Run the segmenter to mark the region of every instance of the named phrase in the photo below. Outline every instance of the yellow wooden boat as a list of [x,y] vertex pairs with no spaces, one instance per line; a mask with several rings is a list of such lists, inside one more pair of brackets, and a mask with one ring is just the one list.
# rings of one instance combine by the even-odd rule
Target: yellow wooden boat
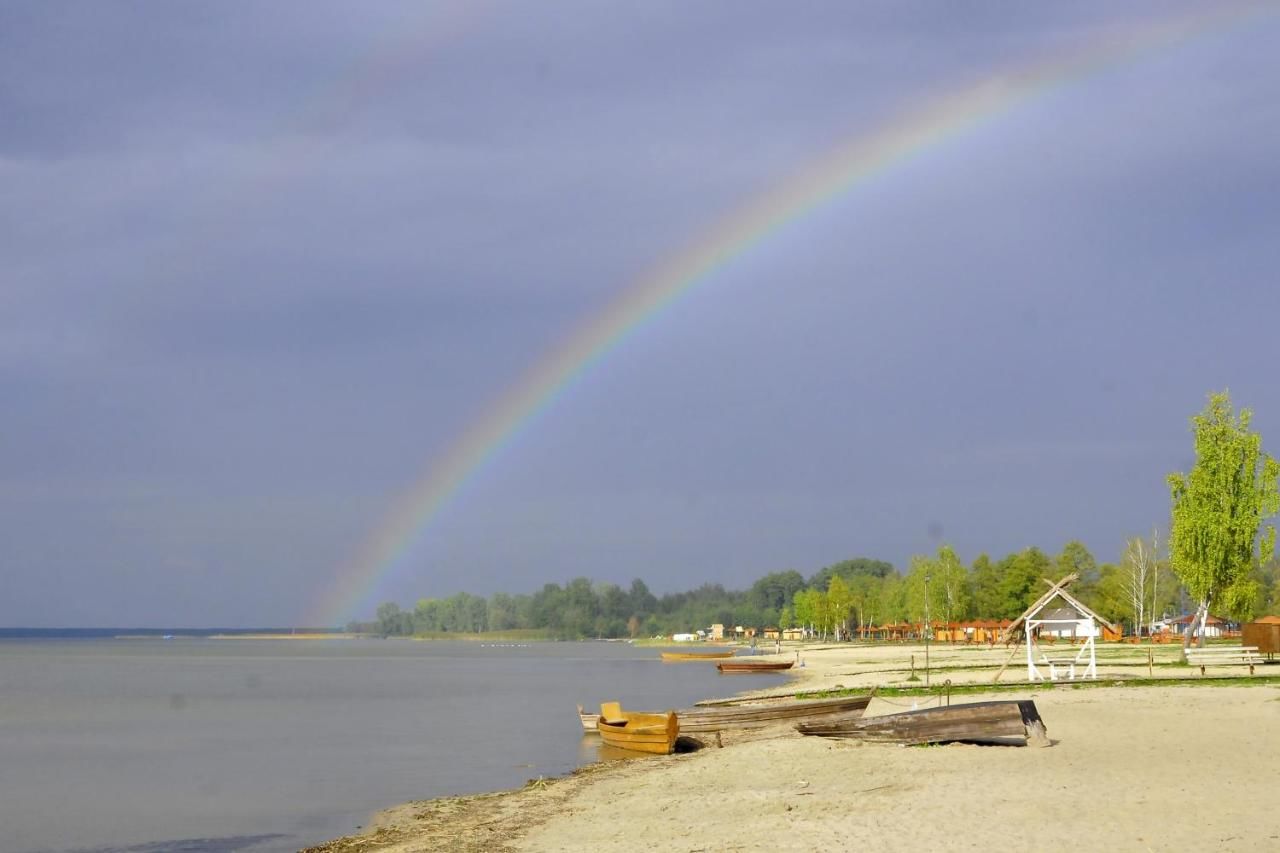
[[674,662],[716,660],[731,658],[735,655],[733,650],[727,651],[719,651],[702,653],[668,652],[662,652],[661,657],[664,662]]
[[601,714],[597,722],[597,729],[606,744],[626,750],[658,754],[670,754],[674,751],[679,729],[676,713],[670,711],[659,713],[640,713],[623,711],[618,702],[607,702],[601,704]]

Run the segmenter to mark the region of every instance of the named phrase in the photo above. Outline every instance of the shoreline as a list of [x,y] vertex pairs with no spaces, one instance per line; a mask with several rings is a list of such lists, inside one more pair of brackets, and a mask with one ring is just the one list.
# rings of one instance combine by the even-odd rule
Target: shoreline
[[[740,849],[745,850],[831,849],[875,830],[880,848],[905,849],[931,845],[954,846],[956,840],[1101,845],[1118,850],[1201,845],[1214,849],[1248,849],[1280,843],[1280,819],[1270,819],[1269,786],[1249,782],[1269,778],[1270,736],[1280,721],[1280,682],[1268,677],[1207,678],[1202,686],[1185,683],[1189,669],[1162,665],[1167,679],[1077,690],[1072,683],[1014,683],[978,699],[1031,698],[1037,702],[1053,745],[1046,749],[957,745],[913,749],[802,737],[786,726],[725,739],[725,747],[675,755],[595,762],[564,776],[530,781],[523,788],[410,802],[377,812],[360,833],[307,848],[307,853],[524,850]],[[875,686],[913,687],[889,663],[913,652],[903,647],[826,647],[803,650],[807,666],[790,672],[786,687],[739,691],[734,698],[834,689],[860,690]],[[975,670],[947,670],[947,677],[971,686],[991,682],[992,670],[971,649],[955,648],[934,653],[944,659],[972,654]],[[873,698],[868,717],[935,702],[933,694],[900,695]],[[1100,679],[1132,664],[1112,655],[1106,667],[1099,653]],[[1178,798],[1196,797],[1203,809],[1178,809]],[[922,809],[943,819],[933,823],[917,821]],[[1185,778],[1193,768],[1200,781]]]

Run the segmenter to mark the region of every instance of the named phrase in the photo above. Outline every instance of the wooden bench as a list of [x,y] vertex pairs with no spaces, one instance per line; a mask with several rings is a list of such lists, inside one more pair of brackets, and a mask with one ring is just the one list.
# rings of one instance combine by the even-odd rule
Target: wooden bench
[[1258,648],[1253,646],[1211,646],[1203,648],[1190,647],[1185,650],[1188,663],[1194,666],[1199,666],[1201,675],[1205,675],[1206,666],[1246,665],[1249,667],[1249,673],[1253,676],[1255,666],[1261,664],[1262,660],[1258,653]]
[[1065,675],[1068,680],[1075,680],[1075,672],[1077,661],[1075,657],[1057,657],[1051,658],[1041,655],[1041,661],[1050,668],[1050,681],[1057,681],[1060,675]]

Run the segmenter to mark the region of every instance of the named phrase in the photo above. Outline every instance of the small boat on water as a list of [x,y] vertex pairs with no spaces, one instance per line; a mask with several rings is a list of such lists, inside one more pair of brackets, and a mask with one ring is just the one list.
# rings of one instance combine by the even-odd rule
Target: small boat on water
[[[687,734],[711,733],[716,731],[759,728],[781,723],[841,719],[846,720],[862,714],[872,698],[871,694],[820,700],[803,700],[757,705],[739,704],[716,707],[695,707],[676,711],[680,732]],[[586,712],[582,705],[578,705],[578,714],[584,733],[598,732],[599,714]]]
[[584,732],[598,732],[597,723],[599,718],[599,714],[586,712],[582,704],[577,704],[578,713]]
[[676,713],[672,711],[657,713],[631,712],[623,711],[618,702],[607,702],[601,704],[601,713],[597,722],[597,729],[605,743],[621,749],[658,754],[669,754],[673,752],[679,732],[679,724]]
[[748,661],[734,661],[734,662],[717,663],[717,669],[723,674],[736,674],[770,672],[788,670],[794,665],[794,661],[776,662]]
[[1049,742],[1044,725],[1032,699],[961,704],[874,717],[800,723],[796,728],[801,734],[913,745],[932,743],[963,742],[1047,746]]
[[695,661],[716,660],[732,658],[735,654],[733,650],[701,653],[662,652],[661,657],[664,662],[674,662]]

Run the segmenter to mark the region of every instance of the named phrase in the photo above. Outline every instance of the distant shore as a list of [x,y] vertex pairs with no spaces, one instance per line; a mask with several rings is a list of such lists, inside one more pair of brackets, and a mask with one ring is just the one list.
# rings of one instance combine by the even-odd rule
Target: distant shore
[[209,635],[208,639],[225,640],[305,640],[360,639],[366,635],[351,633],[293,632],[261,632],[259,633],[233,634],[215,634]]
[[[1271,677],[1209,678],[1202,687],[1187,685],[1190,669],[1172,664],[1173,650],[1164,651],[1150,664],[1157,680],[1147,681],[1146,648],[1099,648],[1100,677],[1137,679],[1142,686],[1102,686],[1081,691],[1070,683],[1026,685],[1025,659],[1015,657],[1002,677],[1010,689],[959,701],[1030,697],[1036,702],[1054,745],[1046,749],[959,745],[911,749],[804,738],[785,726],[695,753],[593,764],[560,779],[533,781],[521,790],[408,803],[379,813],[365,832],[310,849],[315,852],[452,850],[466,851],[797,850],[839,849],[856,843],[878,849],[950,849],[959,844],[972,846],[1128,850],[1169,849],[1256,850],[1280,844],[1280,817],[1275,817],[1269,780],[1274,775],[1272,743],[1280,717],[1280,683]],[[805,649],[788,691],[871,688],[875,684],[911,689],[923,686],[923,647],[851,645]],[[872,699],[869,717],[942,702],[942,684],[992,687],[996,669],[1010,656],[1005,648],[932,647],[930,691],[916,696],[889,695]],[[1163,686],[1159,676],[1179,680]]]

